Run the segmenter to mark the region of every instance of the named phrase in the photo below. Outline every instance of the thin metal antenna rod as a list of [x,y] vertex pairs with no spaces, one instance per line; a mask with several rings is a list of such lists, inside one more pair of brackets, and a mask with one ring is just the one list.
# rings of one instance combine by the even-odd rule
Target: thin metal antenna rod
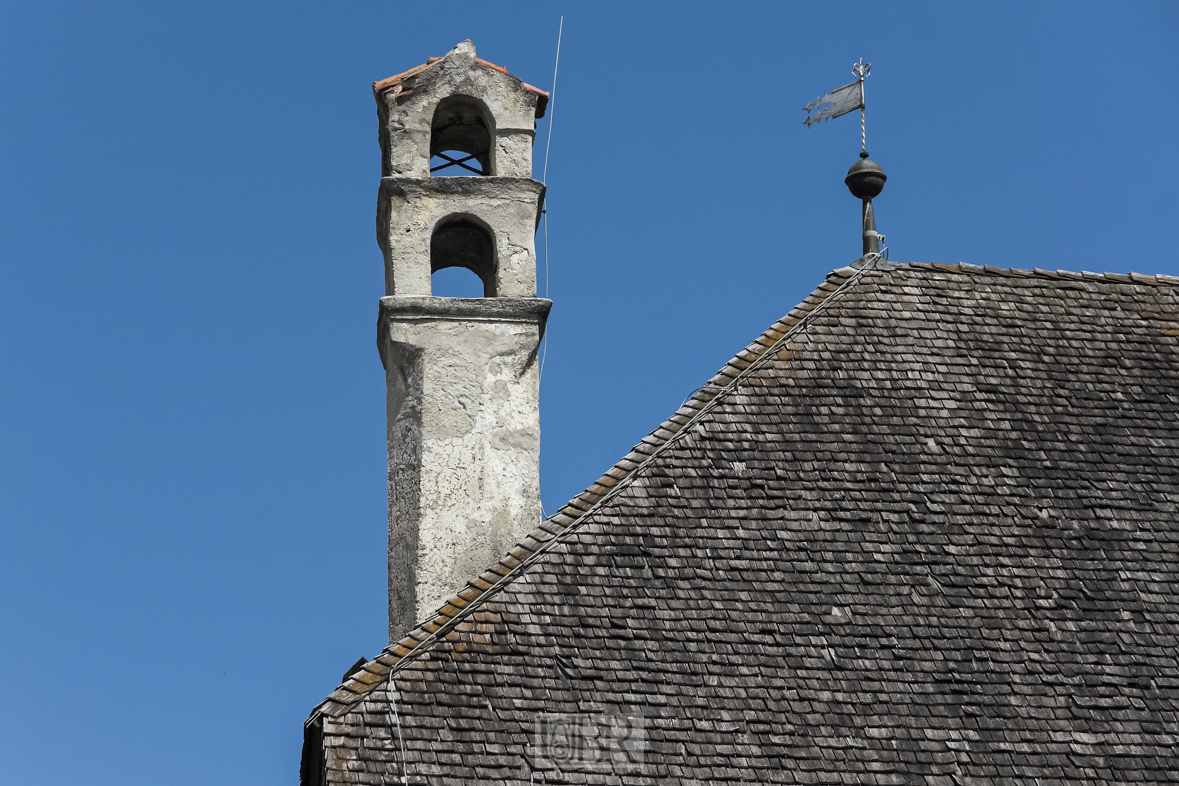
[[[542,174],[542,184],[547,185],[547,171],[552,132],[555,115],[555,102],[560,50],[563,28],[563,14],[560,19],[552,89],[550,96],[549,116],[550,120],[546,143],[545,159]],[[544,239],[545,277],[544,293],[546,300],[549,296],[549,251],[547,225],[547,205],[542,211]],[[545,360],[547,356],[547,346],[550,332],[546,327],[538,370],[538,384],[542,380]]]
[[551,145],[551,138],[555,115],[555,105],[557,78],[561,41],[563,30],[563,14],[560,18],[556,56],[554,66],[554,70],[553,85],[550,100],[549,113],[550,120],[546,143],[545,159],[542,174],[542,183],[547,185],[547,171],[549,156],[549,149]]

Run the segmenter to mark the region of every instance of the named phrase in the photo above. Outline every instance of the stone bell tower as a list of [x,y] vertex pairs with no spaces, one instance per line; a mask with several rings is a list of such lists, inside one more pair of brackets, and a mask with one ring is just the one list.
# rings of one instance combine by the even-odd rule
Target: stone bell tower
[[[543,115],[549,96],[476,56],[474,44],[465,40],[443,57],[373,84],[379,113],[382,175],[378,198],[377,237],[384,256],[386,296],[379,301],[378,346],[386,372],[389,464],[389,628],[391,641],[397,640],[498,559],[540,521],[538,348],[552,301],[536,297],[535,236],[545,187],[531,177],[535,120]],[[482,279],[483,298],[433,297],[431,273],[452,266],[466,268]]]

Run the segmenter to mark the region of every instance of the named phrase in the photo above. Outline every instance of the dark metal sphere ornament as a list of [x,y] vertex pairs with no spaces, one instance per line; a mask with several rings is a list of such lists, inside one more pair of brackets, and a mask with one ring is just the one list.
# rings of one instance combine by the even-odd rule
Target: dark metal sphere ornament
[[867,153],[865,152],[861,154],[861,160],[851,167],[844,181],[853,196],[861,200],[871,200],[881,193],[887,178],[880,166],[876,163],[867,158]]

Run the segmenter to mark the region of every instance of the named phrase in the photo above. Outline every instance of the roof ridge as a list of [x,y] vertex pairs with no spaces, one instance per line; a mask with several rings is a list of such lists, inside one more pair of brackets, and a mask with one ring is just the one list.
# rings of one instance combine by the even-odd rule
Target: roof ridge
[[1125,274],[1109,272],[1099,273],[1088,271],[1049,270],[1040,268],[1024,269],[1011,267],[1005,268],[988,265],[977,265],[963,262],[953,263],[910,261],[906,263],[900,263],[900,267],[924,271],[930,270],[962,274],[985,275],[995,275],[1009,277],[1036,278],[1075,280],[1116,283],[1137,283],[1151,285],[1179,285],[1179,277],[1162,274],[1149,275],[1132,272]]
[[[396,88],[408,80],[445,61],[446,57],[428,57],[426,63],[418,65],[397,74],[373,82],[372,87],[374,96],[379,96]],[[506,67],[491,62],[477,56],[475,60],[481,66],[502,74],[520,83],[527,89],[539,95],[537,111],[537,118],[542,117],[550,97],[550,93],[531,84],[519,77],[509,72]],[[398,95],[399,99],[407,97],[412,93],[412,83],[409,89],[403,89]]]
[[873,263],[833,270],[816,289],[736,355],[662,423],[596,481],[520,540],[500,562],[473,580],[420,625],[364,665],[313,710],[308,722],[321,714],[339,716],[392,673],[413,661],[474,613],[479,623],[477,607],[491,598],[588,519],[590,515],[637,477],[638,473],[708,413],[726,393],[737,388],[739,382],[776,354],[775,350],[834,299],[870,271],[878,269]]

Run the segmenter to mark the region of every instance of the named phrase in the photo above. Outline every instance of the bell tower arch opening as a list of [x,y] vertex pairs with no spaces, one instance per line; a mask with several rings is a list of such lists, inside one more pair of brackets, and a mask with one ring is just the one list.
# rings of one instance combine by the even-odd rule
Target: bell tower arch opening
[[490,228],[473,216],[459,215],[443,219],[436,227],[431,237],[430,256],[432,284],[436,279],[433,274],[448,268],[460,268],[470,271],[482,282],[483,298],[496,297],[496,255],[494,234]]
[[434,112],[431,128],[430,159],[430,176],[485,176],[494,174],[493,143],[495,132],[493,117],[481,100],[455,94],[440,101]]

